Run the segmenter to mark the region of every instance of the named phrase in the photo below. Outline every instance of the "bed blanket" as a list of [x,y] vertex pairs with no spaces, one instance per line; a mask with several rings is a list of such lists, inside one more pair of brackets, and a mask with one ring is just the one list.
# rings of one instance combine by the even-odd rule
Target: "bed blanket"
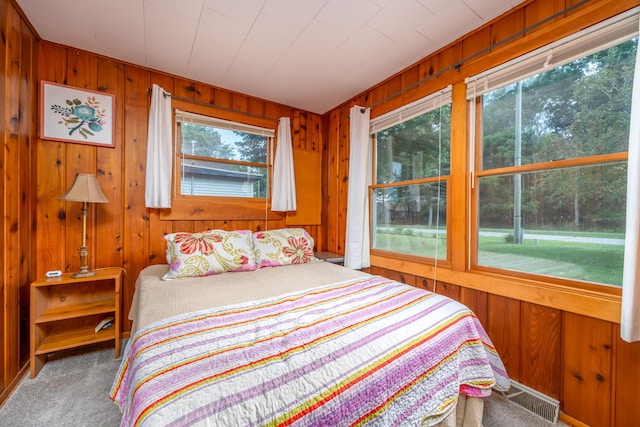
[[505,391],[510,385],[504,367],[491,342],[474,314],[465,306],[446,297],[377,276],[372,276],[258,301],[211,309],[177,316],[156,322],[141,329],[129,340],[110,397],[122,408],[122,426],[174,426],[197,425],[233,426],[259,425],[266,426],[336,426],[359,425],[384,426],[435,425],[454,409],[458,393],[473,396],[487,396],[492,386]]

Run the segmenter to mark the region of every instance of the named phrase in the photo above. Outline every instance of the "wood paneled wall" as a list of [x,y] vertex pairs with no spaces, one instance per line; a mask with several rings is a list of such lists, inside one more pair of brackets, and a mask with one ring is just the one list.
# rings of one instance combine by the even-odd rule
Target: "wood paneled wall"
[[[372,106],[372,118],[401,106],[450,83],[456,84],[468,76],[558,37],[640,4],[637,0],[533,0],[369,90],[321,117],[310,113],[50,43],[40,42],[11,0],[0,0],[3,52],[0,64],[4,78],[0,88],[2,102],[4,147],[0,164],[3,256],[0,260],[2,302],[5,309],[0,317],[0,393],[15,379],[26,359],[28,296],[29,282],[50,269],[73,271],[79,267],[80,206],[58,201],[77,172],[96,173],[110,203],[91,207],[89,228],[90,264],[95,267],[123,266],[127,272],[123,312],[128,312],[135,278],[143,267],[164,261],[163,233],[211,228],[273,228],[284,225],[284,221],[266,224],[264,220],[163,220],[159,211],[144,207],[145,154],[149,97],[147,90],[155,82],[174,94],[241,112],[249,112],[276,119],[281,116],[292,116],[294,148],[323,153],[322,188],[323,194],[322,225],[308,226],[318,249],[344,253],[349,141],[348,109],[353,104]],[[437,283],[436,291],[457,298],[474,309],[496,344],[513,378],[561,400],[567,419],[578,425],[605,426],[634,426],[640,414],[635,395],[635,385],[640,379],[640,345],[621,342],[618,324],[554,306],[492,291],[490,284],[470,287],[463,273],[457,275],[461,279]],[[116,120],[115,149],[41,140],[37,139],[37,88],[41,79],[115,94]],[[391,261],[397,268],[372,267],[373,272],[432,289],[433,280]],[[576,8],[456,68],[452,65],[494,44],[575,4]],[[452,136],[457,155],[465,157],[466,128],[457,126]],[[464,273],[465,259],[456,255],[451,268]],[[454,246],[465,249],[465,233],[454,236]],[[453,222],[466,223],[465,212],[454,213]],[[465,177],[456,174],[455,181],[465,183]],[[451,184],[462,189],[464,201],[464,184]]]
[[[561,401],[565,421],[578,426],[629,426],[638,424],[640,407],[634,399],[634,389],[640,380],[640,343],[628,344],[619,338],[619,301],[610,296],[601,301],[568,292],[562,295],[550,287],[540,286],[519,287],[510,277],[498,278],[467,270],[468,181],[468,129],[464,79],[564,36],[639,5],[639,0],[597,0],[585,1],[563,0],[531,0],[511,11],[325,114],[326,126],[325,166],[326,198],[323,221],[328,250],[344,253],[349,147],[349,108],[354,105],[370,107],[373,118],[453,84],[451,187],[448,192],[453,198],[449,224],[452,253],[451,266],[438,266],[436,291],[463,302],[475,311],[500,353],[512,378]],[[374,253],[370,272],[434,291],[435,266]]]
[[2,54],[0,58],[0,71],[3,78],[0,84],[0,97],[2,117],[2,132],[3,146],[0,155],[0,209],[3,219],[0,235],[3,255],[0,259],[0,340],[0,402],[17,380],[19,371],[28,357],[28,340],[29,284],[35,260],[32,256],[32,226],[34,202],[31,149],[36,127],[34,112],[37,86],[35,84],[37,38],[14,4],[8,0],[0,0],[0,29],[2,33]]
[[[275,130],[279,116],[292,117],[292,135],[294,150],[322,152],[322,138],[319,115],[206,85],[47,42],[40,42],[38,79],[115,94],[115,148],[108,148],[38,139],[36,156],[37,174],[36,242],[38,261],[35,275],[39,276],[48,270],[75,271],[79,266],[78,250],[81,235],[80,204],[63,202],[57,199],[66,191],[77,173],[96,173],[109,203],[90,206],[88,233],[90,267],[123,266],[127,272],[123,295],[123,313],[128,313],[134,289],[134,281],[141,269],[151,264],[166,262],[164,234],[179,231],[198,231],[211,228],[232,229],[271,229],[285,226],[286,217],[281,215],[276,219],[237,220],[225,219],[170,220],[163,218],[160,210],[146,208],[144,199],[147,132],[150,97],[148,90],[154,83],[176,96],[213,105],[224,119],[231,113],[238,121],[247,113],[271,119]],[[323,249],[321,226],[316,224],[305,226],[314,238],[318,249]]]

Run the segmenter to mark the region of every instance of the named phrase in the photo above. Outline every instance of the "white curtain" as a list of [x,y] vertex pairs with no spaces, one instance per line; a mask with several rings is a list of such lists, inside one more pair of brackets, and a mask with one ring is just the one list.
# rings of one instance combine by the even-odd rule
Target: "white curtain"
[[290,117],[283,117],[279,119],[277,137],[277,143],[273,168],[272,211],[296,211],[296,192],[291,134],[290,121]]
[[640,341],[640,225],[639,221],[640,205],[640,50],[636,58],[633,87],[628,157],[627,198],[625,247],[622,298],[621,329],[621,338],[629,342]]
[[165,91],[159,86],[153,83],[149,116],[148,131],[145,189],[145,203],[148,208],[171,208],[172,157],[172,131],[171,98],[169,94],[165,95]]
[[369,134],[370,110],[359,106],[353,106],[350,110],[350,150],[346,229],[344,267],[358,269],[370,267],[369,205],[369,187],[371,183],[371,144]]

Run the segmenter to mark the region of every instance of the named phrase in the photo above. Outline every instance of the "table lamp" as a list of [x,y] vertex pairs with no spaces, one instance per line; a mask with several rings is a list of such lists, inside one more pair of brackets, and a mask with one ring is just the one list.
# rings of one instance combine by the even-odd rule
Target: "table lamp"
[[95,275],[95,271],[89,270],[88,263],[88,248],[86,242],[86,221],[88,213],[88,203],[107,203],[108,201],[102,191],[94,174],[78,174],[69,190],[64,195],[59,198],[59,200],[82,202],[82,243],[79,250],[81,264],[78,272],[72,274],[72,278],[81,277],[90,277]]

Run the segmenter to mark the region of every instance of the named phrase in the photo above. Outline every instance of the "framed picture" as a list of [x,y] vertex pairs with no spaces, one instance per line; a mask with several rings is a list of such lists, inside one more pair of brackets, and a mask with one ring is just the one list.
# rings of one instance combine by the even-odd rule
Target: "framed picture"
[[46,139],[108,147],[114,147],[114,113],[113,109],[114,101],[114,96],[110,94],[67,86],[51,82],[41,81],[40,138]]

